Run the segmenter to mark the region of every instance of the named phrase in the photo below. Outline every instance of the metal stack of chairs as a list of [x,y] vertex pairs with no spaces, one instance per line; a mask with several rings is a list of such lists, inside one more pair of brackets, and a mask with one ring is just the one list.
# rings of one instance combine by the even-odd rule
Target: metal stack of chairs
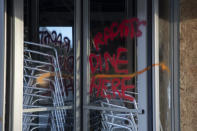
[[[106,98],[105,100],[101,101],[101,106],[107,108],[112,109],[116,109],[120,111],[108,110],[110,111],[104,110],[103,110],[101,114],[102,118],[102,130],[105,131],[137,131],[138,129],[138,113],[136,112],[125,112],[124,109],[131,109],[138,110],[138,105],[135,98],[133,101],[131,101],[125,100],[121,98],[119,98],[117,93],[115,94],[117,95],[115,98],[111,99]],[[125,95],[134,97],[138,95],[138,93],[129,91],[127,91],[126,90]],[[113,91],[109,90],[103,92],[106,94],[104,95],[109,94],[113,95]],[[120,90],[119,92],[121,92]]]
[[[72,123],[69,123],[67,118],[68,110],[60,108],[66,106],[67,99],[65,89],[58,59],[58,54],[56,49],[50,46],[29,42],[24,42],[24,76],[23,99],[23,109],[28,111],[23,113],[23,131],[43,130],[60,131],[64,131],[67,126],[72,126]],[[39,111],[42,109],[47,109],[44,111]]]

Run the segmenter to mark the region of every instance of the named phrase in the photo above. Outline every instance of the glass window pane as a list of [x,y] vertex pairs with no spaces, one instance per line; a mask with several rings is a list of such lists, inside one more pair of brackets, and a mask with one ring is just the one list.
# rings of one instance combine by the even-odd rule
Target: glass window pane
[[37,130],[41,131],[46,130],[73,130],[74,120],[73,106],[74,100],[74,83],[73,79],[74,71],[74,51],[73,40],[74,18],[74,1],[72,0],[24,0],[24,60],[24,76],[23,99],[23,107],[24,111],[23,116],[23,131]]
[[164,68],[160,68],[159,85],[159,89],[160,97],[159,102],[160,100],[160,121],[161,125],[160,126],[161,130],[166,131],[172,130],[171,129],[171,87],[172,85],[170,75],[171,75],[170,71],[171,61],[171,48],[170,25],[170,1],[168,0],[160,0],[159,3],[159,57],[160,63],[164,64],[168,69],[166,70],[161,70]]
[[[89,32],[90,42],[88,43],[89,51],[88,62],[89,66],[89,86],[87,91],[88,96],[83,96],[88,98],[87,106],[89,114],[88,121],[87,125],[88,130],[133,130],[138,131],[138,97],[142,97],[144,96],[139,96],[138,91],[136,79],[137,79],[137,43],[136,41],[137,37],[142,37],[141,27],[146,26],[146,22],[137,18],[136,15],[136,0],[131,0],[90,0],[89,25]],[[145,101],[147,100],[145,97]]]

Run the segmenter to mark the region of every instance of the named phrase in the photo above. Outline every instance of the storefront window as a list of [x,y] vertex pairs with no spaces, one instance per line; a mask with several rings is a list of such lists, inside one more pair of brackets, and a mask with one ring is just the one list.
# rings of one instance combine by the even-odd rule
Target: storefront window
[[10,40],[8,37],[8,64],[7,71],[8,77],[6,99],[8,99],[6,119],[10,121],[6,125],[6,130],[41,131],[78,131],[82,130],[87,131],[166,131],[172,130],[175,119],[173,120],[174,107],[173,102],[173,88],[174,83],[173,72],[174,67],[173,62],[174,58],[172,42],[172,25],[171,2],[162,0],[158,1],[146,0],[45,0],[16,0],[13,4],[11,0],[7,4],[14,9],[8,12],[8,33],[5,35],[10,35]]

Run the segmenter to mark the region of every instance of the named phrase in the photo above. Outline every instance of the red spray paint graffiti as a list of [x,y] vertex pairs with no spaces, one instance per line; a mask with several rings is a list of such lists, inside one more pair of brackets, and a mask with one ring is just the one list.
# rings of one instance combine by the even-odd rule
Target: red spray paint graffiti
[[[94,93],[93,92],[93,89],[96,89],[96,97],[99,97],[99,95],[104,98],[106,98],[110,99],[115,97],[115,94],[118,94],[119,98],[120,98],[132,101],[134,100],[134,98],[125,94],[125,90],[129,90],[134,88],[134,85],[130,85],[126,84],[132,78],[128,77],[124,77],[120,78],[119,77],[113,78],[95,77],[94,74],[98,72],[103,72],[108,73],[109,69],[109,63],[110,63],[115,73],[124,74],[128,74],[128,69],[119,69],[120,64],[121,65],[127,65],[129,60],[121,59],[121,55],[126,54],[128,50],[125,48],[119,47],[116,52],[116,55],[115,53],[111,56],[109,52],[106,51],[103,56],[99,53],[95,54],[96,53],[91,53],[89,57],[90,68],[93,75],[90,86],[90,94]],[[145,26],[146,22],[142,20],[141,22],[138,18],[132,18],[130,19],[123,20],[119,25],[117,22],[112,23],[110,27],[105,27],[104,29],[104,33],[98,32],[95,36],[93,40],[94,40],[94,44],[96,51],[99,51],[100,47],[99,45],[109,46],[107,41],[113,41],[118,35],[121,39],[124,38],[130,37],[132,40],[134,37],[138,37],[142,36],[142,32],[140,29],[141,26]],[[111,94],[106,94],[106,89],[107,91],[108,86],[105,85],[110,82],[110,88],[111,88],[113,92],[113,96],[109,95]],[[121,92],[117,89],[121,86]],[[104,63],[102,59],[102,58],[104,58]],[[104,67],[102,66],[105,65]]]
[[[128,73],[128,70],[120,70],[118,67],[118,65],[124,64],[128,64],[128,60],[122,60],[120,59],[120,55],[123,53],[127,53],[127,49],[125,48],[118,48],[117,51],[117,57],[114,53],[113,55],[112,58],[108,52],[106,52],[104,53],[105,67],[105,71],[109,71],[109,66],[108,61],[110,62],[112,66],[115,70],[116,73]],[[103,65],[102,61],[101,57],[102,58],[101,54],[97,55],[93,53],[91,53],[89,57],[90,68],[92,73],[95,73],[96,69],[99,68],[100,68],[100,72],[104,71],[103,70],[102,64]],[[97,64],[95,65],[97,66],[94,66],[93,61],[95,59]]]
[[[142,31],[140,29],[141,26],[145,26],[146,25],[146,21],[141,21],[137,18],[133,18],[124,20],[119,24],[116,22],[112,23],[110,27],[105,27],[104,29],[104,33],[99,32],[95,35],[94,40],[94,44],[97,51],[99,50],[99,45],[108,45],[108,40],[109,40],[113,41],[115,37],[121,36],[119,37],[122,38],[130,36],[131,40],[132,39],[135,37],[140,37],[142,35]],[[135,26],[136,24],[136,28],[135,30]]]

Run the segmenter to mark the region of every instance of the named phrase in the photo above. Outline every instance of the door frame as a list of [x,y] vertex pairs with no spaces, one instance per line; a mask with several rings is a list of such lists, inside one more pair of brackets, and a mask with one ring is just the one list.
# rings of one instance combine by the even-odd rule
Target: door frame
[[5,102],[6,92],[6,52],[7,54],[6,50],[7,46],[6,48],[6,22],[7,24],[6,17],[6,1],[4,0],[0,0],[0,48],[1,46],[0,51],[0,71],[2,75],[0,77],[0,130],[3,131],[4,131],[5,125],[5,108],[6,100]]
[[7,35],[7,50],[9,55],[7,57],[7,62],[9,63],[7,71],[8,78],[7,83],[7,97],[6,95],[7,100],[6,100],[8,103],[6,107],[8,108],[6,113],[7,117],[6,115],[8,121],[6,125],[6,130],[22,130],[22,123],[23,103],[23,92],[23,41],[24,43],[23,36],[24,31],[23,22],[23,0],[12,0],[8,1],[7,6],[11,7],[8,14],[8,19],[7,32],[10,36]]

